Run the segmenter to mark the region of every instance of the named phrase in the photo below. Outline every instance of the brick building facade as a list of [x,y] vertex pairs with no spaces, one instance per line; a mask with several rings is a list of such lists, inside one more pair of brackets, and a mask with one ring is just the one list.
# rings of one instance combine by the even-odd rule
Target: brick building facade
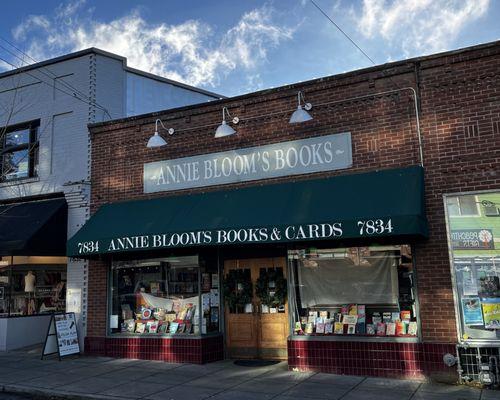
[[[288,361],[291,368],[323,370],[338,373],[390,376],[416,376],[455,372],[442,363],[444,353],[454,353],[457,340],[457,324],[449,256],[443,194],[500,189],[500,41],[456,51],[403,61],[249,94],[204,104],[91,125],[92,147],[92,214],[103,205],[127,200],[160,198],[216,191],[222,187],[206,187],[165,193],[145,194],[143,190],[143,164],[151,162],[302,139],[349,131],[352,136],[352,168],[227,185],[223,189],[280,183],[415,166],[423,162],[425,178],[425,203],[429,232],[428,239],[412,242],[417,287],[421,339],[411,342],[356,340],[288,340]],[[107,303],[110,259],[103,255],[100,260],[89,261],[87,351],[99,354],[196,362],[204,362],[223,357],[223,337],[213,337],[205,344],[177,338],[148,340],[136,337],[114,338],[108,335],[105,307]],[[296,96],[300,89],[311,104],[313,120],[294,125],[288,123],[289,114],[296,108]],[[219,123],[223,106],[240,119],[235,135],[214,140],[214,131]],[[175,130],[174,135],[164,135],[168,142],[167,146],[151,149],[144,146],[154,131],[156,118]],[[415,108],[415,97],[418,105],[423,161],[420,156]],[[174,346],[186,348],[174,355]],[[367,194],[367,202],[377,193]]]

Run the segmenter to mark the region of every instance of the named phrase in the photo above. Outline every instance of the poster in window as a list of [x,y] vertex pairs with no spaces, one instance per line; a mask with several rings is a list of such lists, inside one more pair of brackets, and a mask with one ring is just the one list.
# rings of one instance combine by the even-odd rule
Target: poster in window
[[482,302],[482,309],[484,321],[484,325],[486,329],[500,329],[500,298],[489,298],[485,299],[482,299],[481,304]]
[[477,297],[470,298],[461,298],[462,306],[462,311],[465,324],[470,326],[477,325],[483,325],[483,318],[480,299]]

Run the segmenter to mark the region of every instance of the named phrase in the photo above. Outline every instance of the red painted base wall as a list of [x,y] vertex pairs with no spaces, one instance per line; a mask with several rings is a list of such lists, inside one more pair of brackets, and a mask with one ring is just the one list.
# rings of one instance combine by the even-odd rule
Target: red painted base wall
[[447,353],[456,354],[455,344],[397,343],[356,342],[288,340],[288,360],[289,368],[304,371],[318,371],[338,374],[409,378],[419,378],[436,374],[445,375],[456,375],[456,367],[446,367],[443,361],[443,355]]
[[197,339],[171,338],[123,338],[89,337],[85,337],[85,354],[96,356],[104,356],[120,358],[128,358],[154,360],[178,363],[190,363],[201,364],[221,360],[223,359],[223,340],[222,336],[216,336]]

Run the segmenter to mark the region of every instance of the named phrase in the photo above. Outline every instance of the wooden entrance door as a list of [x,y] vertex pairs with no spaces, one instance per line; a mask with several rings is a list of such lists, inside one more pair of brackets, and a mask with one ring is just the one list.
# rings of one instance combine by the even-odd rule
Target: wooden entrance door
[[226,340],[229,357],[235,358],[287,359],[288,315],[288,303],[284,303],[284,311],[275,313],[263,313],[260,300],[255,293],[256,282],[263,270],[270,269],[281,270],[286,279],[286,258],[259,258],[259,259],[227,260],[224,265],[224,274],[227,275],[231,269],[245,270],[252,282],[253,291],[252,302],[252,307],[241,307],[231,310],[226,303],[225,312],[225,326]]

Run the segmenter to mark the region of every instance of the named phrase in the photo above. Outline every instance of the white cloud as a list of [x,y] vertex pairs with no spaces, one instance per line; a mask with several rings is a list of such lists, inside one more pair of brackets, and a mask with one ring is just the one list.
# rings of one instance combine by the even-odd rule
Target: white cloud
[[28,53],[37,60],[49,58],[63,53],[91,47],[97,47],[127,57],[130,66],[194,85],[217,85],[221,77],[239,67],[250,71],[266,61],[268,52],[293,37],[294,29],[276,24],[273,20],[273,10],[267,5],[244,14],[236,25],[217,37],[210,26],[198,20],[189,20],[176,25],[171,25],[164,23],[153,24],[145,20],[137,9],[126,15],[108,22],[97,21],[90,17],[81,17],[84,0],[79,0],[73,3],[59,6],[51,16],[43,15],[29,17],[13,30],[15,40],[28,42]]
[[391,47],[400,48],[406,56],[410,56],[425,53],[432,53],[447,50],[449,46],[465,27],[485,15],[491,0],[364,0],[362,9],[360,14],[355,15],[357,22],[357,28],[366,38],[373,39],[383,38]]

